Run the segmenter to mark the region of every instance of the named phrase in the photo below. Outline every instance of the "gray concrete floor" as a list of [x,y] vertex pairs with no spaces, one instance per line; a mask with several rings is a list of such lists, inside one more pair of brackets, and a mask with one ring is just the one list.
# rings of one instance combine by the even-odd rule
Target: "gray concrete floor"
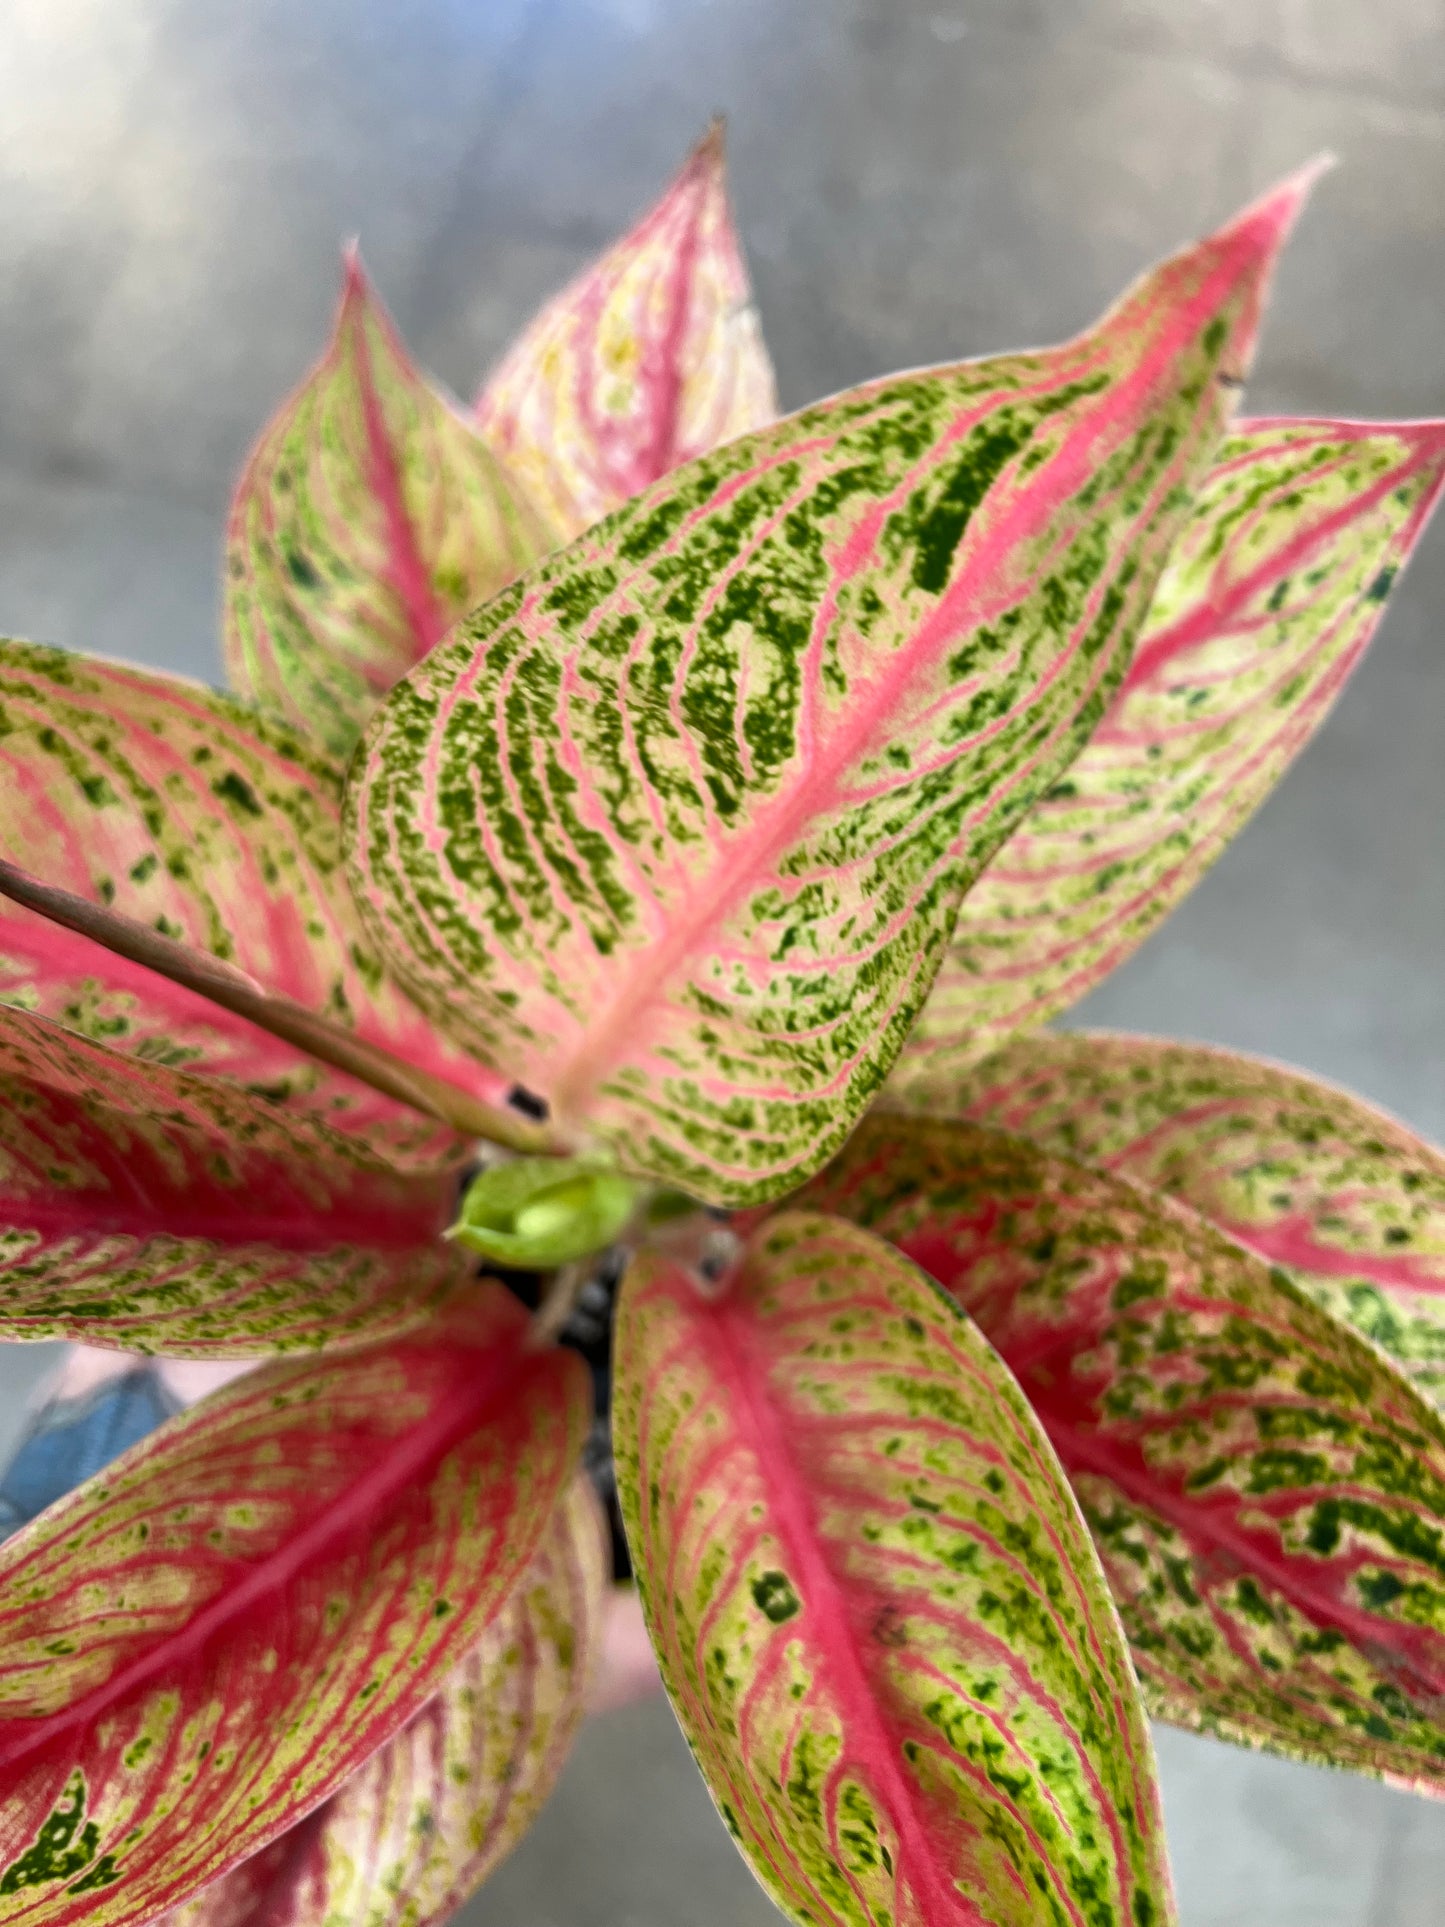
[[[718,107],[729,114],[736,198],[787,406],[891,367],[1056,338],[1086,322],[1138,268],[1322,146],[1340,154],[1285,266],[1250,406],[1349,415],[1445,414],[1445,0],[655,0],[6,0],[0,27],[0,628],[212,676],[217,669],[215,559],[229,476],[267,412],[319,349],[335,294],[337,242],[358,231],[371,269],[421,358],[464,394],[538,299],[628,221]],[[1445,526],[1402,585],[1372,656],[1295,774],[1166,930],[1089,1003],[1088,1019],[1254,1047],[1337,1078],[1445,1137],[1445,755]],[[1186,1927],[1425,1927],[1445,1918],[1445,1813],[1373,1786],[1162,1733],[1159,1741]],[[716,1821],[664,1707],[652,1704],[594,1721],[548,1815],[466,1915],[472,1927],[695,1927],[772,1918]],[[0,1352],[0,1450],[42,1354]]]

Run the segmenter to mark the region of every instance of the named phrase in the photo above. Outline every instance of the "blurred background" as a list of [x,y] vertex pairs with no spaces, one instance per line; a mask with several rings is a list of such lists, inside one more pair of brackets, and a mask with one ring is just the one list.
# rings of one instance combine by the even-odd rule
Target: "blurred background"
[[[218,680],[217,555],[230,478],[263,420],[321,349],[338,287],[338,244],[354,233],[417,358],[465,398],[514,329],[657,193],[715,110],[727,113],[735,203],[786,408],[891,368],[1054,340],[1084,326],[1135,272],[1322,147],[1339,155],[1286,259],[1249,409],[1393,418],[1445,412],[1445,0],[243,0],[6,0],[0,11],[0,629]],[[1445,524],[1425,541],[1365,665],[1295,773],[1166,929],[1078,1013],[1079,1020],[1241,1045],[1346,1083],[1437,1138],[1445,1137]],[[1438,1927],[1445,1912],[1445,1811],[1378,1787],[1160,1732],[1165,1794],[1186,1927]],[[665,1705],[658,1701],[596,1718],[542,1824],[463,1916],[469,1927],[743,1927],[776,1919],[715,1818]],[[1,1458],[52,1347],[0,1349]]]

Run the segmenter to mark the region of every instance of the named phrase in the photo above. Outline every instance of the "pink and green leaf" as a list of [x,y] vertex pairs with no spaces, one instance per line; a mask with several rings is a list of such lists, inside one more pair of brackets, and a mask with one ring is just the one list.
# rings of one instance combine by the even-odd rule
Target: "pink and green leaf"
[[927,1922],[930,1927],[1034,1927],[1039,1920],[1164,1924],[1174,1917],[1149,1737],[1122,1636],[1088,1534],[1038,1422],[991,1347],[913,1266],[885,1245],[837,1219],[790,1211],[757,1231],[736,1274],[712,1297],[662,1256],[636,1259],[622,1287],[615,1365],[614,1428],[620,1496],[646,1615],[666,1687],[722,1815],[763,1886],[792,1919],[804,1923]]
[[352,1137],[226,1083],[107,1050],[40,1017],[0,1005],[0,1340],[69,1338],[118,1349],[196,1357],[250,1356],[364,1342],[399,1333],[429,1318],[443,1300],[467,1289],[472,1263],[440,1238],[454,1213],[460,1163],[470,1147],[456,1139],[451,1164],[398,1172]]
[[179,1904],[302,1819],[419,1712],[497,1616],[527,1569],[573,1471],[591,1405],[584,1371],[575,1356],[527,1351],[525,1313],[499,1286],[486,1288],[467,1310],[415,1336],[334,1361],[278,1362],[247,1375],[163,1427],[0,1547],[0,1890],[11,1923],[141,1923]]
[[1126,684],[1085,750],[1039,805],[964,903],[947,958],[895,1075],[895,1087],[925,1091],[1017,1031],[1030,1029],[1074,1003],[1128,955],[1195,884],[1267,796],[1320,725],[1374,632],[1390,589],[1428,519],[1445,479],[1445,425],[1280,420],[1244,424],[1224,442],[1162,577]]
[[1118,1603],[1149,1710],[1166,1720],[1318,1763],[1353,1767],[1419,1790],[1445,1794],[1445,1422],[1388,1360],[1273,1270],[1187,1209],[1005,1133],[965,1122],[877,1115],[866,1120],[843,1156],[803,1194],[803,1202],[842,1213],[896,1244],[957,1298],[1008,1363],[1070,1475]]
[[264,1848],[178,1906],[157,1918],[168,1927],[260,1927],[276,1888],[288,1889],[307,1864],[308,1846],[321,1826],[327,1807],[317,1809]]
[[[0,641],[0,854],[48,883],[113,908],[242,970],[263,986],[355,1030],[363,1038],[489,1099],[503,1094],[497,1080],[449,1047],[385,975],[358,922],[342,870],[339,765],[292,730],[190,682],[22,641]],[[0,1002],[22,1005],[129,1055],[214,1073],[321,1115],[401,1157],[425,1157],[437,1150],[437,1131],[411,1111],[200,997],[7,900],[0,898]]]
[[527,1572],[477,1645],[448,1676],[442,1690],[323,1806],[274,1844],[165,1917],[165,1927],[320,1927],[343,1919],[353,1927],[440,1927],[522,1837],[553,1788],[585,1708],[588,1679],[600,1640],[608,1569],[607,1539],[596,1499],[585,1477],[578,1477],[559,1507]]
[[461,614],[487,599],[551,545],[554,536],[543,517],[464,416],[417,371],[352,253],[333,337],[321,362],[265,430],[239,481],[228,525],[224,637],[227,668],[234,688],[313,734],[334,754],[348,754],[379,697],[426,653]]
[[928,1094],[943,1112],[998,1126],[1177,1198],[1264,1259],[1286,1270],[1314,1299],[1388,1352],[1434,1403],[1445,1408],[1445,1157],[1398,1122],[1346,1092],[1294,1070],[1228,1051],[1143,1037],[1046,1033],[1018,1040],[945,1087],[931,1080]]
[[1304,191],[1297,181],[1143,279],[1096,329],[1062,348],[890,379],[845,394],[674,472],[465,622],[384,703],[351,775],[352,883],[379,950],[443,1031],[550,1102],[561,1132],[611,1143],[627,1168],[727,1205],[767,1200],[799,1181],[841,1142],[887,1073],[928,990],[967,885],[1083,746],[1116,688],[1195,476],[1212,451],[1255,330],[1265,275]]
[[478,396],[477,420],[484,435],[568,540],[672,469],[772,420],[777,411],[773,374],[755,314],[741,247],[729,213],[721,126],[709,131],[658,203],[613,247],[542,309],[505,356]]

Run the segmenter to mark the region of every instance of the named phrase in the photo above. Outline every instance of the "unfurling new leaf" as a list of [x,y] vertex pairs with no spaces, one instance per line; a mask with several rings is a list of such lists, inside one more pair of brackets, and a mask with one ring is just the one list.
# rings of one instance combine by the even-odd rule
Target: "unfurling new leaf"
[[494,1262],[524,1269],[546,1270],[598,1252],[616,1239],[637,1207],[642,1189],[608,1166],[580,1159],[520,1158],[484,1170],[468,1186],[458,1219],[448,1235]]
[[[417,372],[353,260],[328,354],[265,431],[236,492],[227,543],[226,661],[254,709],[167,677],[0,641],[0,1333],[215,1359],[291,1352],[160,1429],[0,1548],[0,1919],[24,1927],[438,1927],[529,1823],[582,1713],[604,1595],[592,1386],[551,1335],[569,1311],[605,1395],[610,1365],[592,1328],[617,1247],[627,1261],[611,1375],[618,1494],[662,1675],[724,1817],[765,1887],[801,1927],[1168,1927],[1174,1915],[1145,1710],[1227,1737],[1445,1792],[1445,1417],[1445,1228],[1445,1160],[1360,1103],[1272,1065],[1143,1039],[1023,1037],[1134,948],[1266,795],[1358,659],[1445,475],[1445,425],[1227,420],[1304,174],[1143,278],[1094,329],[1059,348],[885,377],[779,421],[713,132],[636,227],[541,311],[464,417]],[[554,1272],[533,1319],[478,1264]]]

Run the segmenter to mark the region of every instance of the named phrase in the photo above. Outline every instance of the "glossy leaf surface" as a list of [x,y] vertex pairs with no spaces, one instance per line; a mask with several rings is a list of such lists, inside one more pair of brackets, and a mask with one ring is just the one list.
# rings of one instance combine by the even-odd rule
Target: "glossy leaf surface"
[[552,544],[551,529],[462,414],[417,372],[354,255],[347,259],[345,286],[332,340],[323,359],[262,435],[238,484],[228,525],[224,639],[228,671],[234,688],[310,732],[335,755],[348,755],[378,698],[434,645],[460,614],[488,598]]
[[954,1081],[951,1094],[929,1087],[948,1112],[1000,1126],[1178,1198],[1271,1263],[1281,1266],[1321,1304],[1388,1351],[1437,1405],[1445,1406],[1445,1157],[1395,1120],[1344,1091],[1293,1070],[1236,1053],[1142,1037],[1085,1033],[1022,1038]]
[[614,1432],[624,1519],[662,1677],[724,1818],[768,1893],[797,1922],[1029,1927],[1044,1920],[1158,1924],[1173,1918],[1149,1739],[1125,1647],[1085,1528],[1033,1413],[981,1335],[898,1253],[837,1219],[789,1211],[756,1233],[737,1277],[712,1301],[662,1258],[637,1259],[623,1286],[615,1361]]
[[445,1921],[521,1838],[552,1789],[584,1710],[588,1677],[600,1638],[609,1557],[598,1503],[586,1480],[578,1478],[554,1516],[533,1563],[475,1649],[451,1672],[441,1692],[322,1807],[264,1855],[242,1865],[166,1918],[166,1927],[321,1927],[342,1920],[354,1927],[431,1927]]
[[0,1890],[7,1922],[140,1922],[176,1905],[304,1816],[419,1711],[504,1605],[532,1558],[573,1469],[590,1408],[583,1370],[575,1357],[524,1351],[525,1314],[495,1285],[469,1311],[418,1336],[338,1361],[278,1362],[246,1376],[163,1427],[0,1548]]
[[894,1081],[922,1085],[1069,1006],[1126,957],[1193,886],[1259,806],[1319,726],[1369,641],[1391,588],[1438,496],[1445,471],[1445,424],[1368,425],[1286,420],[1245,424],[1225,441],[1162,578],[1124,688],[1086,748],[965,901],[950,952]]
[[6,1340],[69,1337],[119,1349],[207,1357],[247,1356],[378,1338],[423,1320],[476,1269],[440,1240],[455,1207],[456,1165],[415,1173],[397,1172],[349,1137],[225,1083],[109,1051],[43,1019],[0,1005],[0,1337]]
[[715,128],[700,144],[658,203],[611,249],[545,306],[510,349],[477,398],[477,418],[482,431],[566,538],[573,537],[679,464],[769,422],[777,413],[773,374],[752,304],[746,269],[728,206],[721,128]]
[[1182,507],[1178,488],[1206,456],[1224,416],[1219,372],[1238,373],[1254,331],[1263,275],[1303,191],[1296,183],[1145,278],[1097,329],[1062,348],[887,380],[841,396],[672,474],[471,618],[388,698],[352,771],[353,883],[379,948],[441,1028],[549,1100],[561,1130],[610,1140],[625,1167],[723,1204],[764,1201],[803,1177],[842,1139],[890,1066],[943,954],[963,888],[1083,744],[1116,685]]
[[[388,982],[356,919],[341,867],[339,766],[288,728],[187,681],[38,645],[0,640],[0,853],[43,881],[126,913],[249,974],[262,985],[352,1028],[370,1041],[487,1096],[498,1095],[497,1082],[444,1044],[405,996]],[[164,1064],[208,1070],[324,1115],[399,1155],[422,1155],[436,1144],[436,1129],[404,1107],[137,964],[0,897],[0,1001],[22,1004],[118,1050]]]
[[1383,1357],[1273,1271],[1191,1212],[1124,1182],[979,1125],[874,1115],[840,1158],[803,1196],[891,1239],[958,1297],[1012,1368],[1074,1482],[1120,1608],[1150,1710],[1167,1720],[1320,1763],[1350,1766],[1422,1790],[1445,1794],[1445,1422]]

